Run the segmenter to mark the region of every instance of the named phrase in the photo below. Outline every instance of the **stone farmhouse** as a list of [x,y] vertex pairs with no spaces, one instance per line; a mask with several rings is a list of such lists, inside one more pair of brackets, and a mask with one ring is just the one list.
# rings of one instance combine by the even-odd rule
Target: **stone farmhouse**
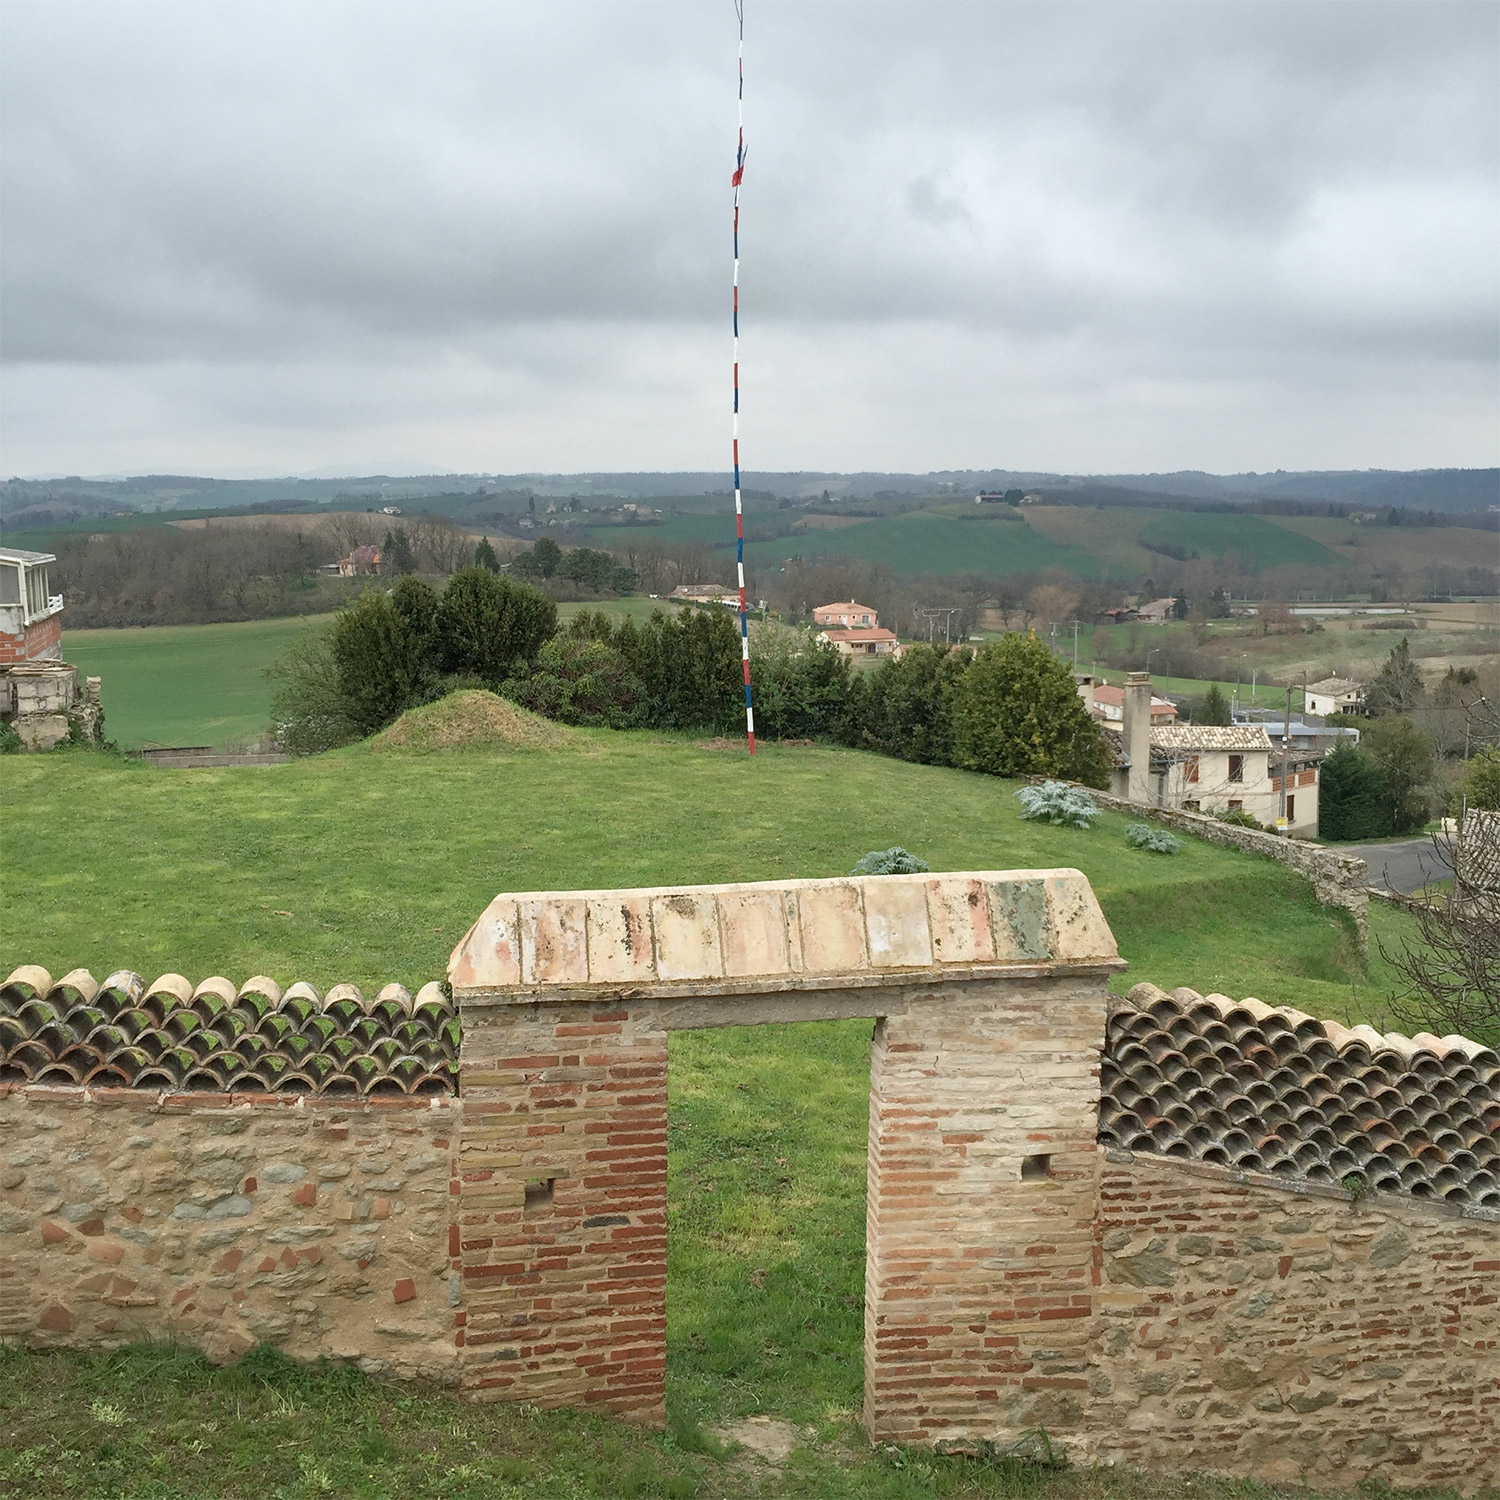
[[56,555],[0,547],[0,720],[12,727],[27,750],[48,750],[69,736],[75,724],[88,739],[98,740],[102,726],[99,678],[88,678],[83,694],[79,693],[76,668],[62,661],[61,634],[62,596],[50,593],[49,568]]
[[[1130,673],[1127,679],[1111,791],[1132,802],[1190,812],[1243,812],[1266,827],[1279,827],[1293,837],[1316,837],[1318,822],[1318,779],[1321,753],[1278,748],[1262,724],[1182,725],[1155,722],[1147,673]],[[1114,730],[1115,723],[1105,720],[1106,730]]]
[[1365,687],[1360,682],[1334,676],[1307,685],[1304,691],[1304,713],[1320,716],[1335,713],[1360,714],[1364,711]]

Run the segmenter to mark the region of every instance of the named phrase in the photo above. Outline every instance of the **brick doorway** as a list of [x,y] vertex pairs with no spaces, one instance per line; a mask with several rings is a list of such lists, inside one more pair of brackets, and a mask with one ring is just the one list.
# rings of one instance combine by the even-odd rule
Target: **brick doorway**
[[724,887],[498,896],[455,950],[449,975],[463,1018],[458,1228],[464,1387],[476,1398],[597,1407],[639,1422],[665,1421],[669,1033],[814,1021],[871,1021],[863,1417],[871,1436],[909,1441],[1003,1437],[1036,1425],[1036,1408],[1078,1385],[1093,1302],[1098,1074],[1108,975],[1122,967],[1086,880],[1068,870],[868,878]]

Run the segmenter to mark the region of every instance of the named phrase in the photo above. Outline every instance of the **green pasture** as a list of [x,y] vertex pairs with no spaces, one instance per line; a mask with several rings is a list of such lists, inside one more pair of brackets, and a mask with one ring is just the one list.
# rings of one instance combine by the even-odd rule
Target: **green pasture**
[[[778,566],[793,557],[847,556],[883,564],[903,574],[979,572],[989,576],[1008,576],[1053,567],[1096,578],[1100,564],[1082,549],[1055,541],[1027,525],[1024,517],[1007,508],[987,508],[984,512],[959,516],[917,511],[871,519],[829,529],[808,529],[772,539],[758,538],[756,516],[746,517],[746,558],[761,567]],[[641,545],[695,542],[728,549],[735,542],[732,509],[722,514],[678,513],[657,524],[630,532]],[[623,544],[620,528],[594,528],[587,533],[592,545],[618,547]]]
[[106,737],[126,749],[146,743],[217,746],[254,741],[268,729],[272,685],[264,675],[264,667],[299,632],[327,621],[328,616],[305,616],[226,624],[64,631],[64,657],[84,674],[101,677]]
[[1314,538],[1277,523],[1277,518],[1237,511],[1211,512],[1154,512],[1138,533],[1142,541],[1172,544],[1204,558],[1221,558],[1233,552],[1260,568],[1272,568],[1285,565],[1338,566],[1340,557]]
[[[399,754],[363,746],[264,769],[166,770],[86,751],[0,760],[0,821],[13,830],[0,871],[0,964],[187,974],[411,985],[442,975],[449,949],[496,892],[833,876],[867,851],[900,842],[940,869],[1076,866],[1090,877],[1131,967],[1121,986],[1143,979],[1293,1004],[1320,1015],[1380,1020],[1389,977],[1379,959],[1363,968],[1344,922],[1313,902],[1307,883],[1279,865],[1191,840],[1175,858],[1129,849],[1119,814],[1088,832],[1022,822],[1008,781],[828,748],[767,746],[756,756],[660,734],[574,731],[564,749]],[[643,1434],[580,1414],[458,1407],[443,1395],[367,1381],[348,1372],[306,1373],[261,1353],[241,1372],[214,1373],[184,1352],[137,1350],[112,1356],[0,1354],[0,1485],[29,1495],[680,1496],[1040,1496],[1082,1500],[1229,1499],[1251,1491],[1183,1476],[1165,1481],[1124,1472],[1060,1474],[1015,1463],[869,1449],[859,1434],[869,1021],[673,1034],[669,1110],[669,1434]],[[712,1429],[753,1413],[793,1423],[798,1446],[779,1467],[728,1456]],[[1405,913],[1378,906],[1370,921],[1388,941],[1411,930]],[[1293,1492],[1256,1487],[1258,1500]]]

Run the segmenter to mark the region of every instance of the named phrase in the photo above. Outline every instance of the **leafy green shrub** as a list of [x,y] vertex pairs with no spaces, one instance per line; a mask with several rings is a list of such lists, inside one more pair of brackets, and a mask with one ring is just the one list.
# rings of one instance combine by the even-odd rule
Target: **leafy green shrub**
[[623,728],[634,724],[641,693],[640,684],[617,649],[602,640],[560,635],[540,647],[532,674],[505,682],[501,695],[531,711],[567,724]]
[[851,669],[849,660],[828,643],[810,642],[804,634],[789,629],[760,634],[752,648],[752,686],[757,733],[769,739],[830,739],[840,736],[848,704]]
[[1450,810],[1456,814],[1461,808],[1465,798],[1469,807],[1483,810],[1500,811],[1500,748],[1492,745],[1481,748],[1465,765],[1462,773],[1455,782],[1450,798]]
[[1264,831],[1258,820],[1242,809],[1225,809],[1212,813],[1216,820],[1236,826],[1243,827],[1260,831]]
[[1054,825],[1090,829],[1101,814],[1099,807],[1086,791],[1063,782],[1050,781],[1023,787],[1014,794],[1022,806],[1021,817],[1026,820],[1045,820]]
[[1319,793],[1319,837],[1329,840],[1356,840],[1384,837],[1392,832],[1392,819],[1387,797],[1384,770],[1374,758],[1351,745],[1340,745],[1326,757],[1321,767]]
[[473,675],[495,689],[507,679],[527,669],[541,647],[556,631],[557,612],[555,603],[528,585],[491,574],[482,567],[471,567],[452,575],[435,613],[440,666],[446,672]]
[[0,754],[13,754],[22,752],[22,742],[19,735],[12,725],[4,722],[0,722]]
[[1079,698],[1070,669],[1033,633],[1011,633],[979,649],[958,686],[953,703],[953,742],[955,763],[961,768],[1005,776],[1036,774],[1066,778],[1101,787],[1107,784],[1109,768],[1102,733]]
[[1180,852],[1183,846],[1183,841],[1164,828],[1145,823],[1134,823],[1126,829],[1125,840],[1128,845],[1139,850],[1167,855],[1174,855]]
[[872,851],[859,860],[851,871],[851,875],[875,875],[924,873],[930,870],[928,863],[900,846],[895,846],[883,851]]

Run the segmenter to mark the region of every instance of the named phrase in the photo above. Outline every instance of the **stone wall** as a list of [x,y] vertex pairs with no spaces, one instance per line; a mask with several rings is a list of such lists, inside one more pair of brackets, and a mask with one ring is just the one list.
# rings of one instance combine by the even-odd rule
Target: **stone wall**
[[102,1347],[142,1338],[175,1339],[201,1347],[213,1359],[233,1359],[263,1340],[308,1360],[323,1355],[357,1361],[367,1370],[456,1381],[455,1306],[459,1299],[452,1189],[462,1111],[452,1098],[379,1098],[350,1106],[290,1095],[160,1094],[131,1091],[0,1084],[0,1334],[38,1346]]
[[[1219,845],[1262,856],[1290,866],[1310,880],[1319,903],[1345,910],[1353,917],[1362,949],[1368,945],[1368,877],[1366,861],[1318,845],[1221,821],[1210,815],[1137,802],[1073,782],[1102,806],[1148,820]],[[1038,783],[1049,778],[1034,776],[1025,779]]]
[[1092,1329],[1086,1450],[1093,1458],[1177,1470],[1196,1469],[1345,1489],[1369,1477],[1400,1485],[1452,1485],[1465,1494],[1500,1480],[1500,1227],[1433,1206],[1353,1201],[1337,1190],[1295,1186],[1207,1165],[1110,1152],[1100,1184],[1098,1314]]

